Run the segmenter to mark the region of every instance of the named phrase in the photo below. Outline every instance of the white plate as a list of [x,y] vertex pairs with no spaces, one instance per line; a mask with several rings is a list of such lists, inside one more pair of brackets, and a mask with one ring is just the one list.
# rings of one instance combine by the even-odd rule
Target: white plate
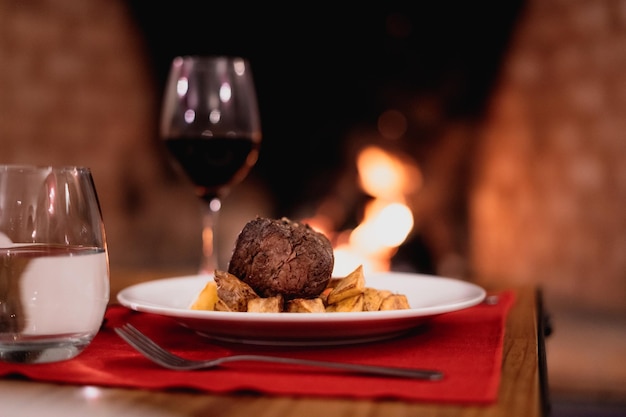
[[256,313],[189,310],[190,305],[212,276],[200,275],[161,279],[131,286],[118,293],[117,298],[122,305],[133,310],[167,316],[207,337],[223,341],[240,343],[274,345],[332,345],[370,342],[399,336],[415,328],[434,316],[470,307],[480,303],[486,296],[485,290],[477,285],[456,279],[427,275],[393,272],[371,273],[366,276],[366,286],[406,294],[411,309],[373,312],[297,313]]

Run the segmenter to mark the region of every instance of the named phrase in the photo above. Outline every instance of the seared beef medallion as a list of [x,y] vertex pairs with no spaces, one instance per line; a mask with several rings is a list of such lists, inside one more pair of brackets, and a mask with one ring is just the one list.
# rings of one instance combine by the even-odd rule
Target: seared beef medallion
[[250,286],[259,296],[269,297],[281,294],[285,300],[317,297],[327,286],[331,278],[334,264],[334,255],[332,245],[325,235],[314,230],[308,224],[296,222],[286,218],[274,219],[257,217],[246,224],[238,236],[229,265],[228,271]]

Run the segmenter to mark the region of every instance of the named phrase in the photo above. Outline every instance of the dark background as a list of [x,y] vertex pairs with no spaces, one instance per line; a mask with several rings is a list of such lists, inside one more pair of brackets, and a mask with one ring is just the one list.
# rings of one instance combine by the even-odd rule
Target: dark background
[[421,100],[434,103],[436,117],[425,120],[409,118],[410,142],[405,144],[413,155],[436,142],[439,132],[446,124],[454,121],[480,118],[487,97],[497,78],[497,72],[515,23],[523,7],[522,0],[487,3],[458,1],[412,2],[411,8],[387,6],[359,7],[341,14],[332,7],[317,3],[313,6],[276,7],[254,10],[240,4],[228,9],[209,2],[183,0],[152,2],[129,0],[129,6],[144,36],[158,91],[162,92],[171,60],[175,55],[198,54],[222,54],[243,56],[249,59],[254,73],[262,119],[263,140],[260,158],[252,173],[266,182],[275,196],[278,213],[291,213],[302,198],[315,199],[322,195],[341,168],[343,155],[342,143],[348,130],[357,124],[376,125],[377,117],[389,107],[407,111],[410,103]]

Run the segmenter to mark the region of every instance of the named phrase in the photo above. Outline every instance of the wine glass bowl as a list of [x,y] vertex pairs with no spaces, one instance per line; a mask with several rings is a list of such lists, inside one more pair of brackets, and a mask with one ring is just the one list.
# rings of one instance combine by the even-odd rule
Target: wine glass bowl
[[197,196],[204,201],[201,273],[213,273],[219,266],[217,261],[215,228],[222,201],[229,193],[232,187],[243,181],[257,162],[262,135],[259,112],[254,83],[249,63],[245,58],[226,56],[180,56],[173,59],[164,93],[161,117],[160,136],[174,164],[193,185]]

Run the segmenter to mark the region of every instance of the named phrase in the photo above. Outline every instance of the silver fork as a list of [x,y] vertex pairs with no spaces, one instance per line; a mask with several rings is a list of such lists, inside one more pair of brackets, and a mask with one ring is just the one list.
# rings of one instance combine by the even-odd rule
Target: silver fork
[[443,373],[435,370],[391,367],[324,361],[260,355],[236,355],[207,360],[192,360],[181,357],[166,350],[157,344],[130,324],[126,324],[121,327],[115,328],[115,332],[130,345],[149,359],[166,368],[174,370],[193,370],[213,368],[228,362],[243,361],[256,361],[287,364],[291,364],[340,369],[360,373],[400,377],[407,378],[433,380],[439,380],[443,378]]

